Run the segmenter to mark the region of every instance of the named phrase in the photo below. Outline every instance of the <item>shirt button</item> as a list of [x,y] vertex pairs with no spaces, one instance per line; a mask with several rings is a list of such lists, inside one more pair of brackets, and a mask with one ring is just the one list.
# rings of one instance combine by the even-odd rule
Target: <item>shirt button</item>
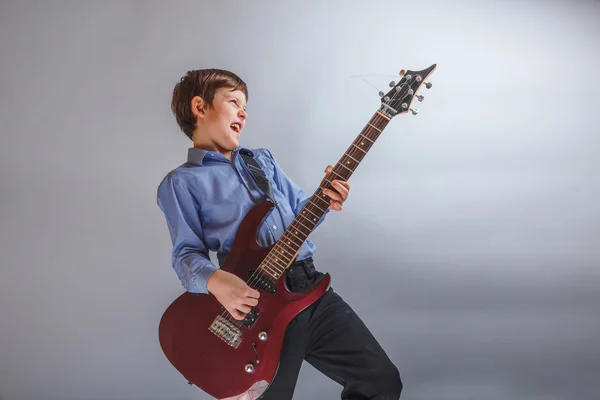
[[274,224],[273,229],[277,229],[277,226],[275,225]]

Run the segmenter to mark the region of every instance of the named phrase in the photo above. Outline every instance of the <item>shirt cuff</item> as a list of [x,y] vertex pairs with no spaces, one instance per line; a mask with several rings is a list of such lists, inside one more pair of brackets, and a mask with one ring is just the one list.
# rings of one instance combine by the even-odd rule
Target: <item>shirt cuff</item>
[[218,269],[220,269],[211,263],[203,266],[193,281],[193,285],[195,288],[197,293],[201,293],[208,294],[207,284],[208,280],[213,273]]

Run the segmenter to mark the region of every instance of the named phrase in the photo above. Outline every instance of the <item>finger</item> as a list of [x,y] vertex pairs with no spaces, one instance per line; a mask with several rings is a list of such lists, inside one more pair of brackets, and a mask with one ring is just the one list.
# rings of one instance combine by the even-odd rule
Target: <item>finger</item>
[[349,190],[345,186],[340,183],[340,181],[333,181],[332,184],[334,187],[344,200],[348,197]]
[[252,298],[247,298],[245,304],[252,307],[256,306],[258,303],[258,299]]
[[237,320],[242,320],[245,318],[245,314],[243,314],[239,311],[236,309],[228,309],[229,313]]
[[324,189],[323,192],[325,194],[331,198],[333,200],[337,201],[341,201],[343,200],[341,195],[337,192],[333,190],[329,189]]
[[337,211],[341,211],[342,209],[342,204],[339,202],[331,200],[330,205],[330,209]]
[[236,309],[245,315],[251,311],[251,307],[247,305],[243,304],[239,304],[241,305],[236,306]]
[[337,183],[345,188],[349,191],[350,189],[350,184],[346,181],[338,180],[332,181]]
[[329,164],[324,171],[326,173],[328,173],[332,171],[332,167],[334,167],[330,164]]
[[248,290],[246,296],[252,298],[258,299],[260,296],[260,292],[252,288],[248,287]]

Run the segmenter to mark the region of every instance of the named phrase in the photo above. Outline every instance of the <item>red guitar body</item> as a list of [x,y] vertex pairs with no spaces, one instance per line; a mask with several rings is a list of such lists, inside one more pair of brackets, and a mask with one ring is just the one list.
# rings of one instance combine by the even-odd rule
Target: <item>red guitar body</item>
[[[329,287],[331,277],[327,273],[315,287],[305,293],[293,293],[288,290],[282,277],[275,282],[275,292],[262,290],[257,309],[258,315],[249,328],[230,316],[212,294],[198,295],[186,292],[177,298],[165,311],[159,325],[159,341],[165,355],[172,364],[187,380],[218,399],[255,399],[265,391],[276,375],[285,331],[289,323],[296,315],[319,299]],[[251,209],[240,225],[230,255],[221,268],[248,282],[249,272],[256,269],[272,247],[261,247],[256,239],[259,226],[273,205],[269,200]],[[223,325],[232,323],[242,333],[236,342],[231,342],[231,335],[225,335]],[[219,316],[227,318],[225,322]]]

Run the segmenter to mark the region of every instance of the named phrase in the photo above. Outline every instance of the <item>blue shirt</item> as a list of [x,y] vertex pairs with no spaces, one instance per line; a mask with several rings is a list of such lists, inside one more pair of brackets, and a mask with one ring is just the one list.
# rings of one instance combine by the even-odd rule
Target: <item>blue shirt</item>
[[[172,265],[185,290],[195,293],[207,293],[207,280],[217,268],[209,259],[209,250],[217,253],[218,262],[222,265],[230,252],[238,227],[249,210],[255,205],[267,199],[254,180],[247,165],[239,155],[239,147],[232,152],[232,161],[218,153],[196,148],[188,148],[188,161],[167,174],[159,185],[157,192],[157,203],[165,216],[173,247],[172,254]],[[278,203],[259,227],[258,242],[263,246],[272,246],[282,235],[310,198],[285,174],[268,149],[260,148],[250,151],[271,183],[274,199]],[[313,255],[317,247],[309,240],[305,240],[296,259],[301,260]],[[329,211],[328,208],[315,227],[320,225]]]

